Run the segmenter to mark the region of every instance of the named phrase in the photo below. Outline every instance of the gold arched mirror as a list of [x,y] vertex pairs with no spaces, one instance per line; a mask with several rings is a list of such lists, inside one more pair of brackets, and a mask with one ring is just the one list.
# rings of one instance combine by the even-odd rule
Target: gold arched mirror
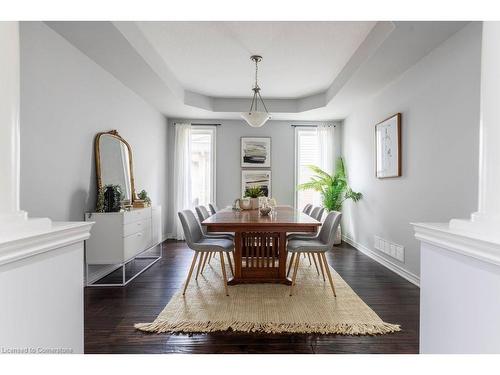
[[118,185],[121,187],[125,201],[129,201],[131,205],[134,200],[138,199],[135,192],[133,168],[133,164],[132,151],[130,145],[120,136],[116,130],[98,133],[95,138],[95,153],[96,163],[97,185],[98,190],[107,185]]

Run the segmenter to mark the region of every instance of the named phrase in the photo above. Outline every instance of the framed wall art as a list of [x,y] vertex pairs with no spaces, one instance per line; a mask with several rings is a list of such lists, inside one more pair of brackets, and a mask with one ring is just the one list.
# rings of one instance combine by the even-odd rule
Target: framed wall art
[[258,170],[246,169],[241,171],[241,196],[244,197],[248,188],[259,187],[261,188],[261,190],[266,197],[271,197],[271,170]]
[[271,137],[241,137],[241,167],[260,168],[271,168]]
[[398,177],[402,175],[401,160],[401,113],[398,113],[375,125],[375,138],[376,160],[376,178],[385,178]]

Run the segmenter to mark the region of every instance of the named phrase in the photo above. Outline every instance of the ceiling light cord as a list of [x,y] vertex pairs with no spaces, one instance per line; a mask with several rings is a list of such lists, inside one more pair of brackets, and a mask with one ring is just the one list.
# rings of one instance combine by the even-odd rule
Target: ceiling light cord
[[254,87],[257,88],[258,88],[258,61],[256,58],[255,63],[255,83]]
[[260,61],[259,57],[254,59],[255,63],[255,81],[254,88],[252,89],[254,92],[249,112],[253,112],[252,111],[255,106],[255,110],[257,113],[258,109],[258,102],[260,98],[260,100],[266,112],[268,113],[268,110],[262,97],[261,96],[260,92],[260,88],[258,84],[258,62]]

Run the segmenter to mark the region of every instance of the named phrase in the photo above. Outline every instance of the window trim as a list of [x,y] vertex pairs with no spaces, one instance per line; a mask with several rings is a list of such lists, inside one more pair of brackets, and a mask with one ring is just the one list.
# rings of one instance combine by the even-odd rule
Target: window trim
[[299,163],[298,157],[299,145],[298,141],[299,133],[302,130],[313,131],[317,132],[317,128],[314,126],[309,126],[305,125],[303,126],[296,125],[294,128],[294,209],[300,209],[297,207],[298,201],[298,195],[299,191],[297,187],[298,185]]
[[217,126],[210,126],[204,125],[202,126],[192,125],[190,130],[206,131],[211,133],[212,137],[211,136],[212,142],[211,147],[213,152],[212,153],[212,160],[211,162],[213,167],[212,171],[211,192],[210,203],[217,205],[216,199],[217,195],[216,193],[217,177],[216,159],[217,149],[217,144],[216,140],[217,136]]

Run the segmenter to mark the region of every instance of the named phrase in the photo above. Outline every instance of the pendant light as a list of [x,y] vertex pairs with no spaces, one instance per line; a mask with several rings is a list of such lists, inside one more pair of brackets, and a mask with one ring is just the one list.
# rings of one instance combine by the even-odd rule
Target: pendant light
[[[258,63],[262,60],[262,56],[256,55],[251,56],[251,60],[255,62],[255,84],[252,89],[253,93],[253,97],[249,111],[241,113],[241,117],[252,127],[260,127],[264,125],[271,117],[268,112],[267,108],[260,94],[260,88],[258,84]],[[264,108],[265,112],[258,110],[258,101],[260,100]]]

